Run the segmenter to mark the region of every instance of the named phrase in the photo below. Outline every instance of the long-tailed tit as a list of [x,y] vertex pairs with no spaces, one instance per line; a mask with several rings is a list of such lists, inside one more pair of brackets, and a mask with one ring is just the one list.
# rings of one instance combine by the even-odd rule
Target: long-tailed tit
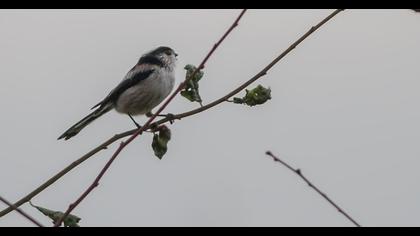
[[132,69],[128,72],[124,78],[103,100],[93,107],[94,111],[71,127],[61,135],[58,139],[64,138],[66,140],[78,134],[81,130],[93,121],[104,114],[113,109],[120,113],[128,114],[133,121],[132,115],[141,115],[149,113],[155,107],[163,101],[170,93],[174,87],[175,77],[174,71],[177,54],[171,48],[161,46],[143,55]]

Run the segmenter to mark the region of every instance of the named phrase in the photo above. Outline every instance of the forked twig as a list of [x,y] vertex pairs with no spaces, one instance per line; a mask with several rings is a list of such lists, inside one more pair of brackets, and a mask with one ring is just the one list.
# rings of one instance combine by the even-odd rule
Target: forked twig
[[[344,9],[338,9],[333,12],[316,25],[312,27],[303,35],[272,61],[263,69],[250,79],[242,84],[237,88],[233,90],[224,96],[208,104],[193,110],[178,114],[177,114],[170,118],[164,118],[148,125],[143,125],[145,130],[171,121],[172,120],[180,119],[195,115],[209,109],[226,101],[260,78],[267,74],[270,69],[295,48],[310,35]],[[103,150],[116,141],[120,139],[134,134],[139,129],[134,129],[117,134],[107,140],[84,155],[56,174],[41,185],[15,203],[18,207],[27,202],[57,181],[59,179],[76,167],[97,153]],[[13,207],[9,207],[0,212],[0,218],[13,210]]]
[[189,77],[185,79],[164,103],[149,119],[144,125],[140,128],[129,138],[125,141],[121,143],[119,147],[115,152],[110,159],[106,164],[94,181],[76,201],[69,206],[67,210],[61,218],[56,222],[54,226],[59,227],[65,218],[93,189],[99,185],[99,181],[105,173],[112,163],[123,149],[139,135],[148,128],[153,121],[166,107],[174,98],[185,86],[188,81],[193,78],[198,71],[204,68],[205,64],[217,48],[237,25],[239,21],[242,17],[246,11],[244,8],[234,22],[229,28],[226,32],[212,48],[208,53],[200,64]]

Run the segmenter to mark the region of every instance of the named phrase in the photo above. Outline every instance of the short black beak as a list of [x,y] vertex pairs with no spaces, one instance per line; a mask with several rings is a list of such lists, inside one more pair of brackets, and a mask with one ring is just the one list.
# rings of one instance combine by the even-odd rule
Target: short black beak
[[176,53],[174,53],[175,57],[177,57],[179,55]]

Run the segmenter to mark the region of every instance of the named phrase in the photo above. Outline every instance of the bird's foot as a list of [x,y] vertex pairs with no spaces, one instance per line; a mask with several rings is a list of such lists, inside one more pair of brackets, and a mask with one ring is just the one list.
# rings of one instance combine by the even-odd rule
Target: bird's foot
[[142,126],[138,124],[130,114],[128,114],[128,115],[138,129],[140,129]]
[[[175,119],[176,119],[175,115],[171,113],[166,113],[168,114],[162,114],[156,115],[160,117],[164,117],[168,119],[171,124],[173,124]],[[154,114],[151,112],[147,112],[149,113],[146,113],[147,118],[148,117],[152,117]]]

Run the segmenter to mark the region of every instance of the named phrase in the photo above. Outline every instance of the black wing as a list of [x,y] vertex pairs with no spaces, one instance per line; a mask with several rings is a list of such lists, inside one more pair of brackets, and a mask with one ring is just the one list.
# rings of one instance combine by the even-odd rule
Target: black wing
[[[154,71],[154,69],[139,71],[134,71],[136,67],[133,67],[128,74],[129,77],[120,82],[120,84],[110,92],[108,96],[106,97],[100,102],[90,109],[93,109],[99,106],[104,106],[110,102],[116,102],[119,96],[125,91],[129,88],[137,84],[141,81],[147,79]],[[131,75],[129,74],[132,73]]]

